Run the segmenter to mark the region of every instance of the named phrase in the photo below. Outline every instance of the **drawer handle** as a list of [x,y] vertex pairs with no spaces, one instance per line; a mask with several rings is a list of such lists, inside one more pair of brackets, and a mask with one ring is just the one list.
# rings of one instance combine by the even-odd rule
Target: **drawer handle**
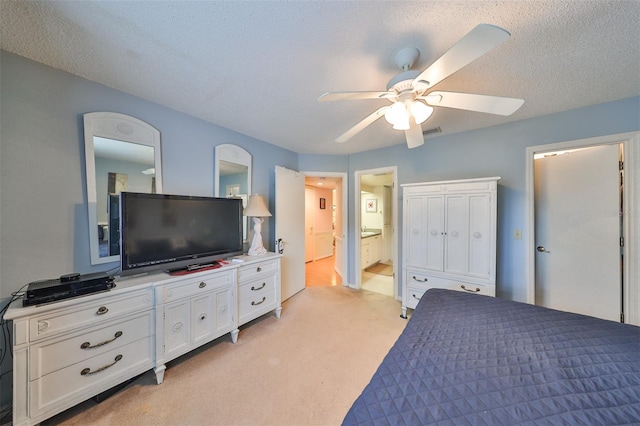
[[266,284],[267,283],[263,282],[261,287],[259,287],[257,288],[252,286],[251,289],[253,291],[257,291],[262,289],[265,288]]
[[257,267],[256,270],[257,272],[261,272],[262,270],[262,268],[261,267]]
[[466,291],[471,292],[479,292],[481,291],[480,288],[471,289],[466,288],[464,284],[461,284],[461,288]]
[[205,282],[201,282],[199,285],[199,288],[205,288],[207,284]]
[[80,374],[83,376],[96,374],[107,369],[111,367],[121,360],[124,357],[121,355],[117,355],[115,358],[113,363],[109,364],[98,369],[92,372],[90,368],[86,368],[82,370]]
[[427,282],[428,280],[429,279],[425,277],[424,279],[420,279],[415,276],[412,276],[413,280],[417,281],[418,282]]
[[99,307],[96,313],[98,315],[103,315],[107,313],[109,311],[107,307],[103,306],[102,306],[100,307]]
[[263,303],[264,301],[265,303],[266,297],[263,297],[261,301],[257,302],[253,301],[251,303],[252,306],[255,306]]
[[199,320],[202,321],[206,319],[206,313],[205,315],[204,313],[200,315]]
[[105,341],[91,346],[90,342],[85,342],[80,345],[81,349],[89,349],[99,347],[107,344],[112,342],[123,335],[123,331],[119,331],[115,333],[114,338]]
[[412,294],[412,297],[417,300],[420,300],[421,298],[416,296],[416,294]]

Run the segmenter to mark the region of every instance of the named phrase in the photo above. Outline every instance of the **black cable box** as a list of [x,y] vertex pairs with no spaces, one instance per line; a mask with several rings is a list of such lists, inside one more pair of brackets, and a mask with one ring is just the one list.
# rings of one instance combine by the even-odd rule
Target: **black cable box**
[[72,274],[64,275],[57,279],[50,279],[29,283],[23,299],[23,306],[28,306],[42,304],[108,290],[116,286],[112,277],[103,272],[89,274],[81,275],[76,273]]

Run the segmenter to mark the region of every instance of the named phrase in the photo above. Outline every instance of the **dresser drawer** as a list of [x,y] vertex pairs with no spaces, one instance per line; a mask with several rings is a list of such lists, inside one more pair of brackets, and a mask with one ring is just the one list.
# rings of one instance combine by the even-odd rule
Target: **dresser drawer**
[[40,377],[60,369],[94,357],[152,335],[154,330],[154,312],[149,309],[144,313],[119,322],[115,322],[107,326],[99,328],[95,327],[89,331],[46,341],[32,346],[29,353],[30,361],[30,380],[34,380]]
[[259,279],[243,283],[239,287],[239,299],[240,301],[248,299],[256,300],[260,299],[265,295],[271,293],[275,294],[276,284],[276,278],[273,274],[269,276],[266,276]]
[[119,348],[114,349],[84,361],[66,367],[32,381],[29,386],[29,416],[33,417],[59,407],[67,407],[72,403],[78,403],[106,390],[127,379],[152,368],[154,363],[153,356],[154,345],[153,338],[149,336]]
[[226,270],[200,275],[199,277],[186,279],[167,284],[157,289],[158,303],[167,303],[189,297],[227,285],[231,285],[235,283],[235,270]]
[[260,276],[271,274],[275,274],[278,270],[279,260],[275,259],[276,260],[268,260],[240,267],[238,271],[238,279],[241,284],[244,281],[252,280]]
[[[267,286],[255,294],[241,299],[239,302],[239,324],[243,324],[276,308],[279,306],[276,294],[276,290],[274,286],[268,286]],[[261,285],[262,285],[263,281],[255,281]]]
[[109,297],[108,293],[103,299],[95,300],[89,303],[79,305],[70,309],[51,311],[43,315],[33,317],[29,320],[30,340],[33,341],[94,324],[105,323],[112,320],[120,318],[124,315],[148,309],[153,306],[153,301],[151,289],[146,289],[138,292],[132,292],[120,297]]

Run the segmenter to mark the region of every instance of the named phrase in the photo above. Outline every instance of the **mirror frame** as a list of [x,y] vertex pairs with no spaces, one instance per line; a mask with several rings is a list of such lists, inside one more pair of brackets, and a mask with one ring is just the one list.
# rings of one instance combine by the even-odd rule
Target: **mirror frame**
[[[247,167],[247,197],[252,194],[252,157],[250,153],[241,147],[231,144],[220,144],[215,147],[214,176],[214,197],[221,197],[220,192],[220,171],[221,173],[220,161],[223,161],[236,164]],[[243,238],[246,243],[248,237],[248,221],[245,216],[243,219]]]
[[156,193],[162,193],[161,139],[159,131],[144,121],[127,115],[110,112],[94,112],[83,114],[84,126],[86,178],[90,252],[92,265],[116,262],[120,260],[120,255],[100,257],[97,220],[97,194],[95,168],[94,136],[117,140],[152,147],[154,151],[154,160],[156,184]]
[[251,195],[252,185],[251,186],[252,168],[252,157],[250,153],[241,147],[231,144],[222,144],[215,146],[215,156],[214,179],[214,197],[220,197],[220,161],[224,161],[237,164],[242,165],[247,167],[247,195]]

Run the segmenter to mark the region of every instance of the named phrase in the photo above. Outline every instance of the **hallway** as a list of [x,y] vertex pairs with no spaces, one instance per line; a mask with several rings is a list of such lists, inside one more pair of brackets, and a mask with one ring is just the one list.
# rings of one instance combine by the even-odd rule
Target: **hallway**
[[[331,256],[315,261],[305,263],[306,277],[306,287],[316,287],[337,286],[342,285],[342,279],[340,275],[335,272],[335,257]],[[393,298],[393,277],[387,275],[370,272],[362,270],[362,288],[366,290],[382,294]]]
[[306,287],[311,287],[334,286],[342,285],[342,279],[340,275],[336,273],[334,265],[335,265],[335,255],[315,261],[308,262],[305,264],[306,276]]

